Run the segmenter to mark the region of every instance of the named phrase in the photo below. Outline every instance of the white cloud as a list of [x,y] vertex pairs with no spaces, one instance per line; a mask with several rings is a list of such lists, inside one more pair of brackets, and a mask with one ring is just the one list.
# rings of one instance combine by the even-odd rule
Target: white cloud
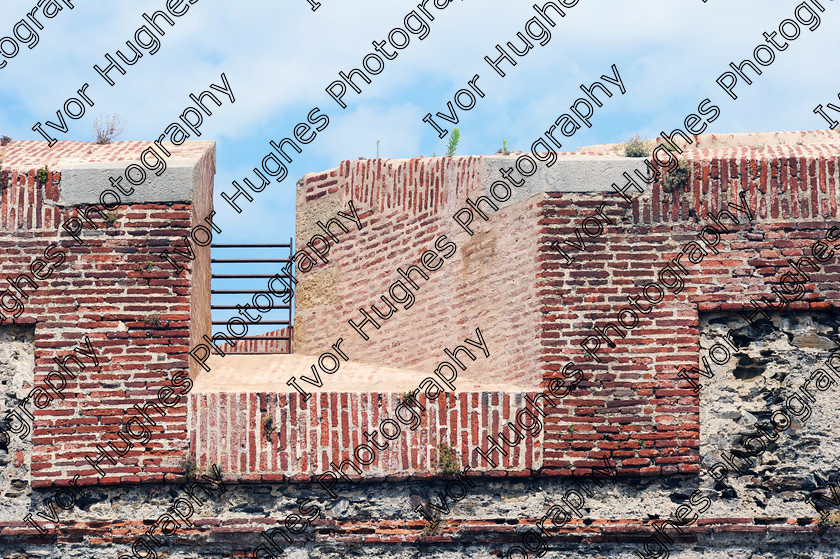
[[[269,139],[285,138],[315,105],[330,115],[330,127],[294,161],[287,182],[251,203],[248,216],[294,215],[294,177],[335,166],[340,160],[374,156],[377,138],[384,156],[404,157],[443,151],[445,144],[421,118],[428,112],[444,111],[447,101],[476,73],[485,95],[470,112],[460,111],[462,139],[459,153],[493,153],[506,137],[515,148],[526,149],[581,93],[579,84],[589,84],[617,64],[628,93],[611,98],[595,113],[593,129],[581,130],[563,148],[622,140],[636,131],[647,137],[677,126],[707,96],[722,108],[722,116],[713,126],[715,132],[808,129],[826,126],[812,107],[835,100],[839,87],[829,53],[837,52],[840,42],[836,29],[840,8],[827,1],[819,29],[803,32],[751,86],[738,85],[739,101],[731,101],[713,80],[733,61],[737,63],[796,9],[790,2],[751,0],[737,3],[653,0],[582,0],[556,23],[549,44],[536,47],[501,79],[482,58],[495,53],[495,45],[513,41],[534,13],[531,2],[457,0],[444,10],[428,7],[435,17],[428,37],[421,41],[412,34],[410,44],[359,94],[347,93],[348,110],[341,110],[323,90],[340,72],[359,67],[364,55],[373,51],[372,40],[382,40],[418,2],[320,0],[323,6],[314,13],[306,0],[287,0],[283,2],[200,0],[162,36],[160,52],[145,56],[110,88],[93,70],[93,64],[105,64],[104,54],[120,50],[144,21],[141,14],[164,8],[165,1],[111,2],[87,0],[47,21],[34,50],[26,48],[0,72],[0,131],[16,138],[39,139],[29,128],[37,121],[54,120],[55,112],[86,81],[96,105],[80,121],[73,121],[67,139],[91,139],[91,121],[100,113],[119,112],[128,122],[123,139],[153,139],[187,107],[189,93],[202,91],[226,74],[237,98],[233,107],[226,101],[205,123],[201,139],[219,138],[216,206],[227,207],[217,194],[261,161]],[[9,34],[13,24],[33,8],[34,0],[6,0],[0,6],[0,36]],[[262,234],[247,225],[248,219],[230,214],[225,217],[237,235]]]

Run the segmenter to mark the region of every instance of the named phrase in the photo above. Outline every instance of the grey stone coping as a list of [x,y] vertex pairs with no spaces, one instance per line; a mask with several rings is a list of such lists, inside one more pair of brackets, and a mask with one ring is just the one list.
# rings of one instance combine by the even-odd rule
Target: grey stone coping
[[[123,204],[189,201],[194,200],[194,193],[198,192],[201,177],[199,159],[191,157],[182,159],[170,158],[166,161],[167,166],[161,177],[146,168],[146,182],[136,186],[129,183],[124,174],[128,166],[133,163],[123,161],[105,162],[65,163],[61,168],[61,176],[59,204],[66,206],[93,204],[99,204],[102,192],[109,189],[118,193]],[[127,197],[111,185],[110,178],[123,177],[121,185],[125,192],[134,187],[134,192]],[[105,202],[111,203],[114,198],[108,197]]]

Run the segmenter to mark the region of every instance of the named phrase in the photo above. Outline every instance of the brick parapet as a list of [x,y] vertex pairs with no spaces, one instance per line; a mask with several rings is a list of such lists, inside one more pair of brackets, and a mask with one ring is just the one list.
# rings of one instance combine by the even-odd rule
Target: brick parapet
[[[217,462],[222,472],[254,480],[275,474],[292,479],[311,480],[347,458],[359,463],[353,450],[366,441],[362,433],[378,431],[382,419],[395,419],[395,411],[405,397],[397,393],[349,393],[324,392],[314,394],[307,402],[298,393],[203,393],[190,395],[189,422],[191,449],[199,470]],[[375,460],[369,465],[360,464],[365,479],[407,478],[439,476],[438,444],[450,445],[458,453],[459,461],[477,471],[493,472],[497,475],[541,470],[544,441],[541,429],[535,436],[527,435],[504,456],[497,451],[490,456],[499,465],[495,469],[475,452],[475,448],[488,449],[487,435],[495,437],[506,421],[514,422],[517,411],[534,407],[524,400],[525,393],[475,392],[447,393],[431,401],[422,396],[417,399],[426,410],[416,429],[398,422],[402,430],[389,447],[377,452]],[[380,435],[378,440],[382,444],[388,442]],[[355,473],[351,468],[346,468],[349,476]],[[366,461],[369,455],[365,452],[360,455]]]
[[752,151],[741,149],[719,150],[695,150],[687,152],[685,158],[691,168],[691,181],[687,188],[678,188],[672,192],[666,192],[661,182],[654,183],[649,195],[635,199],[633,206],[633,221],[639,224],[705,222],[709,213],[716,214],[725,202],[738,203],[739,192],[744,192],[754,214],[759,221],[766,222],[801,220],[814,220],[819,221],[836,218],[838,214],[838,171],[840,167],[840,145],[803,146],[782,146]]
[[273,339],[258,339],[242,340],[231,343],[220,344],[218,347],[220,351],[226,354],[265,354],[280,353],[285,354],[293,352],[293,327],[274,330],[257,336],[266,338],[277,337],[283,337],[288,339],[271,340]]
[[[158,479],[164,473],[178,472],[187,450],[186,399],[166,410],[165,418],[152,411],[151,439],[145,446],[135,439],[136,446],[114,464],[102,461],[106,476],[101,479],[83,457],[98,455],[96,444],[126,446],[118,436],[121,425],[137,413],[127,410],[156,402],[161,388],[170,386],[172,375],[189,371],[190,332],[200,332],[201,322],[209,322],[209,248],[194,246],[195,261],[184,260],[185,273],[177,275],[156,255],[189,237],[191,228],[200,223],[212,206],[212,177],[215,172],[215,153],[212,141],[172,149],[174,156],[195,180],[188,200],[167,202],[138,201],[99,213],[89,204],[63,205],[61,191],[67,180],[64,171],[81,161],[98,161],[105,178],[101,183],[78,185],[96,193],[109,187],[106,176],[121,176],[126,166],[137,162],[146,142],[121,142],[106,146],[75,142],[49,150],[44,142],[16,142],[7,146],[3,168],[9,182],[3,186],[0,207],[0,245],[3,249],[0,276],[18,279],[24,274],[34,279],[35,289],[24,279],[21,284],[26,298],[4,281],[4,286],[20,297],[26,308],[13,322],[35,325],[34,387],[44,387],[48,375],[57,383],[55,358],[64,359],[89,339],[99,364],[76,352],[86,369],[82,370],[72,360],[69,366],[75,377],[67,376],[62,398],[54,390],[50,401],[29,402],[26,407],[35,413],[31,465],[32,486],[44,486],[79,475],[111,484],[128,479]],[[52,261],[51,272],[35,279],[30,264],[37,260]],[[76,241],[62,225],[76,217],[83,228]],[[49,167],[46,182],[40,184],[37,168]]]
[[[510,309],[538,309],[539,358],[521,356],[520,363],[539,363],[544,389],[570,358],[583,363],[583,351],[578,344],[594,327],[617,321],[615,315],[646,283],[656,281],[659,269],[680,252],[727,202],[740,203],[739,192],[743,192],[755,219],[746,226],[743,213],[733,211],[743,221],[721,237],[719,254],[709,254],[701,265],[690,265],[685,289],[679,295],[667,294],[664,302],[612,349],[602,346],[603,362],[586,361],[587,379],[547,421],[544,470],[562,472],[568,462],[582,456],[615,460],[618,470],[647,476],[693,472],[699,469],[699,399],[688,383],[677,377],[677,367],[699,365],[698,312],[751,309],[750,300],[766,296],[788,265],[787,260],[809,255],[812,244],[822,238],[837,218],[838,143],[771,146],[763,149],[731,148],[688,150],[684,155],[692,171],[690,182],[666,193],[660,180],[629,205],[608,187],[610,179],[620,184],[620,173],[586,192],[539,187],[529,199],[499,205],[487,223],[475,218],[476,236],[468,237],[451,219],[466,197],[481,194],[489,179],[482,158],[345,161],[335,170],[305,177],[298,195],[302,213],[311,204],[352,200],[371,204],[369,246],[353,236],[352,252],[336,252],[335,261],[347,286],[334,305],[298,306],[298,319],[321,325],[335,323],[319,330],[318,343],[306,346],[311,353],[327,349],[328,343],[348,330],[345,319],[376,300],[392,279],[388,273],[400,262],[414,263],[409,254],[423,252],[423,240],[407,244],[406,229],[413,221],[435,234],[448,234],[458,244],[462,270],[489,234],[505,239],[482,257],[503,278],[509,263],[537,254],[533,276],[527,267],[518,271],[518,281],[533,277],[534,295],[523,299],[519,282],[491,280],[491,276],[447,276],[448,291],[442,300],[455,301],[460,289],[481,292],[483,285]],[[387,358],[409,366],[419,347],[445,346],[448,338],[432,319],[441,299],[435,293],[433,305],[400,312],[412,320],[390,319],[384,327],[408,337],[425,336],[422,344],[407,344],[405,357],[394,344],[365,346],[363,359]],[[584,236],[586,251],[571,251],[579,262],[567,268],[562,257],[550,249],[551,242],[574,239],[574,229],[601,204],[616,223],[595,239]],[[808,282],[809,291],[789,308],[822,310],[837,308],[839,268],[830,261]],[[526,324],[511,324],[504,315],[480,314],[488,332],[502,323],[508,327],[509,348],[519,346],[531,332]],[[453,324],[471,324],[462,301],[451,305]],[[624,159],[606,153],[600,157],[609,166]],[[502,376],[516,386],[517,368]],[[298,247],[313,232],[299,229]],[[527,229],[528,219],[537,220],[532,235]],[[580,154],[565,154],[569,162],[580,160]],[[297,335],[311,340],[305,327]],[[387,340],[401,339],[399,334],[387,334]],[[386,266],[390,255],[396,256],[393,266]]]
[[[550,440],[577,420],[585,423],[574,431],[593,436],[591,455],[611,454],[620,466],[629,464],[643,472],[676,473],[699,462],[699,398],[688,383],[676,375],[679,367],[700,367],[698,313],[718,310],[754,313],[753,300],[777,301],[769,290],[800,256],[813,258],[811,248],[837,222],[838,146],[778,146],[764,150],[729,149],[688,151],[685,157],[692,169],[691,182],[667,194],[658,180],[647,193],[628,204],[618,195],[550,193],[541,206],[540,270],[538,280],[543,311],[541,328],[545,382],[560,377],[559,369],[572,358],[586,372],[586,381],[565,400],[574,403],[575,413],[547,419],[546,468],[563,459],[575,446]],[[684,275],[685,289],[677,295],[667,290],[664,301],[646,316],[639,312],[640,324],[632,329],[623,328],[625,339],[612,332],[617,348],[611,349],[601,337],[600,363],[588,358],[579,343],[597,327],[618,323],[617,312],[630,307],[627,296],[640,296],[644,285],[661,281],[657,273],[708,225],[716,227],[713,218],[728,203],[741,205],[741,191],[753,215],[751,224],[744,213],[729,208],[741,223],[724,220],[731,232],[721,235],[716,255],[710,249],[700,265],[683,262],[690,272]],[[809,276],[802,299],[789,303],[792,310],[826,310],[840,307],[840,268],[833,259]],[[583,237],[587,244],[585,252],[562,245],[578,261],[570,266],[550,243],[575,238],[574,232],[602,201],[606,204],[603,212],[616,222],[596,238]]]
[[[315,223],[335,217],[337,211],[347,212],[350,201],[360,210],[363,228],[338,233],[339,242],[330,248],[329,260],[302,274],[299,270],[295,302],[295,352],[317,355],[327,351],[339,336],[344,339],[350,358],[374,364],[384,361],[391,366],[415,369],[435,368],[444,358],[443,350],[461,343],[485,323],[508,325],[487,331],[491,355],[486,362],[477,362],[486,378],[498,383],[515,376],[522,389],[535,388],[539,381],[536,334],[537,319],[532,311],[536,301],[536,253],[533,244],[537,236],[536,201],[526,200],[499,209],[486,231],[472,237],[455,226],[451,216],[463,205],[466,196],[476,197],[483,187],[481,156],[427,159],[347,161],[332,171],[304,176],[298,188],[297,249],[305,248],[312,235],[324,233]],[[395,281],[402,279],[397,270],[421,265],[420,258],[426,251],[443,252],[434,245],[444,234],[458,249],[437,271],[426,271],[428,281],[413,273],[420,288],[412,291],[416,300],[408,310],[399,304],[393,317],[381,322],[381,330],[369,326],[371,341],[364,341],[347,322],[363,320],[359,308],[385,307],[381,299]]]

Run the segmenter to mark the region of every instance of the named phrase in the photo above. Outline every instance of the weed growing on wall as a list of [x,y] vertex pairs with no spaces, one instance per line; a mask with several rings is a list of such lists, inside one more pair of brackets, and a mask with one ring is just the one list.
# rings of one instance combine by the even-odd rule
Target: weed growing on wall
[[438,473],[445,475],[453,475],[459,472],[461,465],[455,448],[446,443],[440,443],[438,446],[438,454],[437,463]]
[[662,184],[664,192],[670,193],[683,188],[687,185],[691,172],[689,163],[681,159],[676,167],[676,168],[665,173]]
[[[9,172],[4,170],[3,169],[3,163],[5,155],[5,149],[0,148],[0,191],[6,187],[9,181]],[[9,137],[3,136],[0,140],[0,146],[4,146],[7,145],[1,142]]]
[[819,525],[828,527],[833,526],[840,526],[840,511],[832,511],[832,512],[820,518],[818,522]]
[[441,530],[440,526],[441,512],[436,512],[432,517],[433,521],[428,523],[424,526],[423,533],[424,536],[431,536],[439,534]]
[[454,157],[460,138],[460,132],[458,128],[454,128],[451,133],[449,142],[447,148],[447,157]]
[[273,418],[269,416],[264,419],[264,424],[265,430],[264,428],[265,436],[266,440],[271,441],[271,434],[276,430],[274,425]]
[[46,166],[44,168],[38,169],[36,175],[38,183],[42,185],[45,185],[49,176],[49,171]]
[[197,464],[194,458],[191,456],[185,460],[183,465],[185,477],[190,478],[195,477],[197,470]]
[[649,155],[650,151],[648,144],[640,138],[639,134],[634,134],[624,145],[625,155],[628,157],[646,157]]
[[116,113],[112,115],[101,115],[94,120],[93,127],[94,138],[97,144],[109,144],[114,138],[118,136],[124,131],[125,120]]

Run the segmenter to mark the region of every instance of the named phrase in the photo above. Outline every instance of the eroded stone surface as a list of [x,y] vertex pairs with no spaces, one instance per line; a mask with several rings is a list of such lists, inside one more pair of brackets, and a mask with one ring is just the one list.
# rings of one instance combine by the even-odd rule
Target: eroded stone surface
[[[3,395],[3,408],[0,412],[0,427],[9,428],[3,419],[9,411],[15,410],[32,388],[34,377],[34,328],[23,326],[0,326],[0,389]],[[0,514],[4,518],[22,516],[29,505],[30,489],[30,462],[32,441],[30,433],[22,432],[24,439],[13,433],[8,433],[8,443],[5,436],[0,436],[0,492],[2,498],[0,502]],[[26,409],[31,413],[32,405],[28,402]],[[31,419],[24,417],[31,428]]]
[[[762,510],[793,517],[793,510],[785,503],[796,499],[795,495],[825,486],[828,479],[833,481],[840,466],[840,445],[836,444],[840,420],[840,391],[837,385],[823,393],[815,389],[812,382],[809,389],[816,401],[811,403],[800,389],[815,370],[821,367],[838,336],[838,314],[807,311],[774,314],[771,321],[761,321],[754,330],[741,316],[716,313],[701,316],[701,359],[705,357],[714,375],[711,379],[701,378],[701,454],[706,468],[720,460],[721,452],[731,453],[732,449],[744,450],[741,439],[757,434],[756,424],[769,426],[772,414],[785,407],[786,400],[794,394],[800,394],[792,403],[794,411],[801,411],[798,419],[794,414],[790,428],[780,433],[770,427],[762,441],[776,437],[756,459],[755,467],[743,475],[731,472],[727,480],[733,488],[721,492],[721,496],[732,503],[736,512],[751,515]],[[729,361],[717,365],[708,351],[730,331],[738,351],[732,351]],[[705,475],[703,488],[712,489],[714,482]],[[717,357],[720,362],[725,355],[718,347]],[[760,450],[759,443],[750,442],[751,448]]]

